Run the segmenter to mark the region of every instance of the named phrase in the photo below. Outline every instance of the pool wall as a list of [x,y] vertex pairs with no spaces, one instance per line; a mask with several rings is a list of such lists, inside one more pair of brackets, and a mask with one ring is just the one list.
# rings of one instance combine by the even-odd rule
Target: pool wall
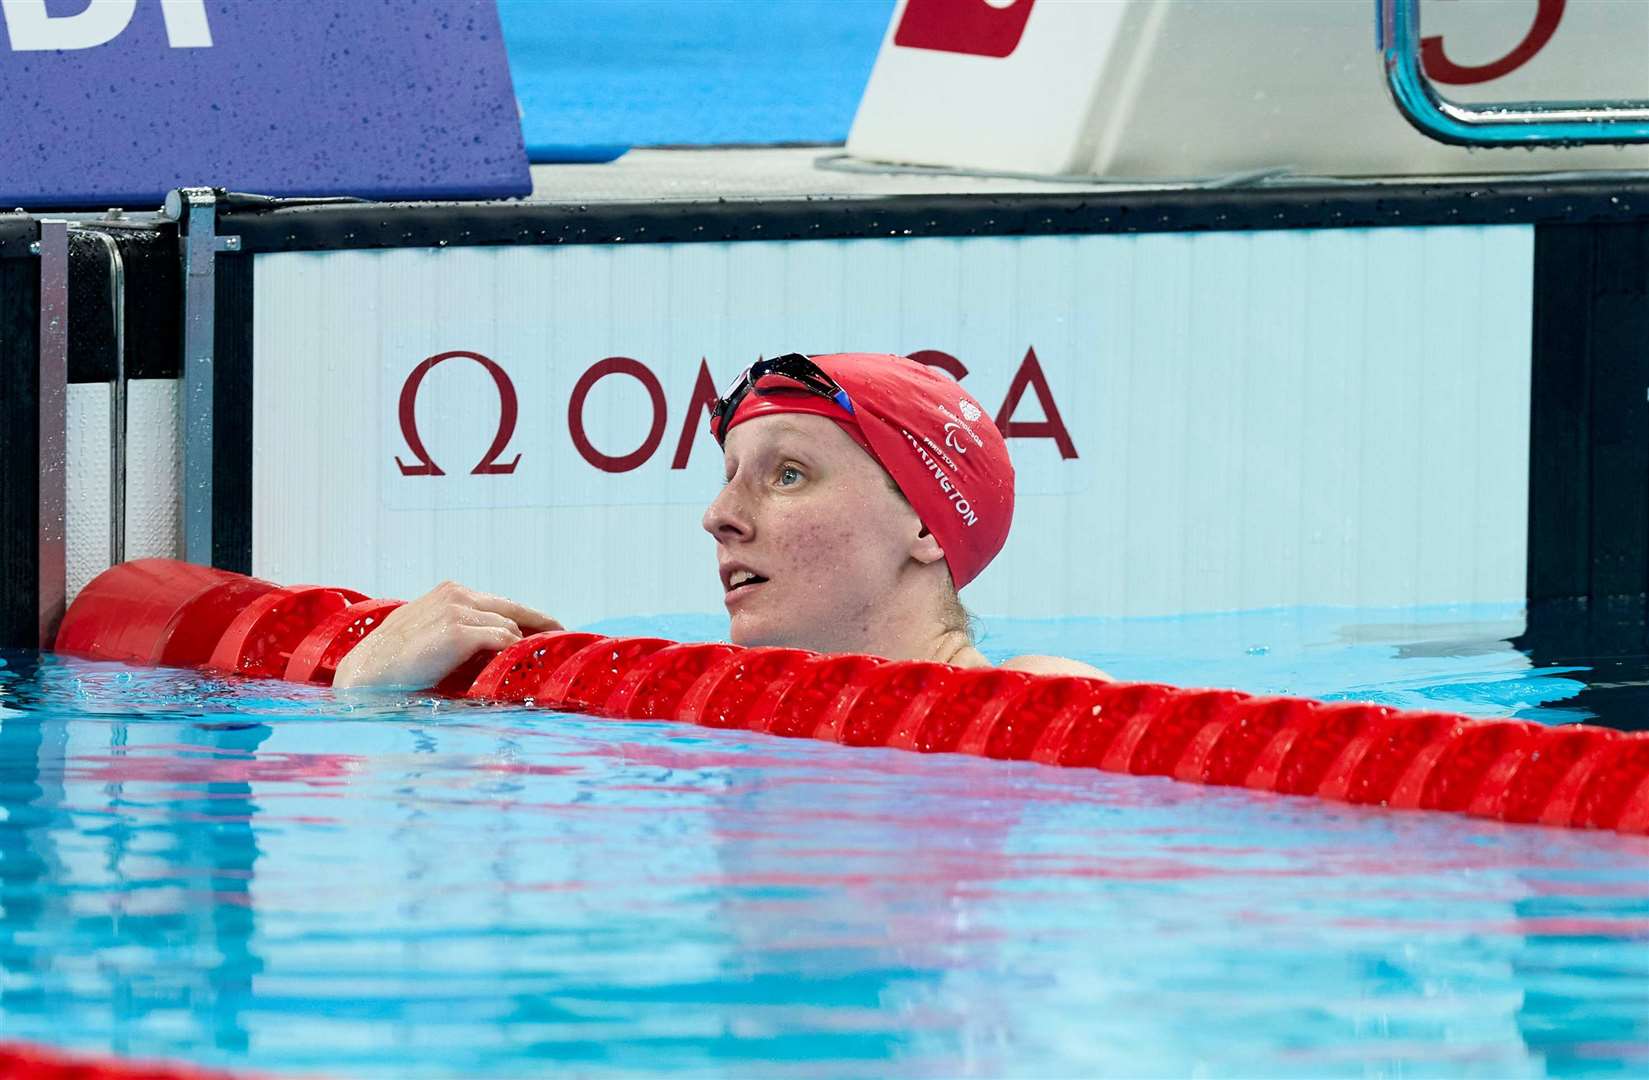
[[[709,399],[753,360],[780,352],[883,351],[922,355],[958,374],[1007,433],[1017,472],[1015,530],[1004,553],[967,593],[974,607],[1000,615],[1149,615],[1318,603],[1376,606],[1513,600],[1524,593],[1531,229],[1487,228],[840,240],[270,253],[255,256],[252,572],[274,580],[350,581],[379,594],[410,596],[451,575],[535,601],[576,623],[636,610],[719,612],[722,592],[700,516],[720,484],[722,460],[705,427]],[[499,428],[502,398],[517,406],[508,433]]]
[[[216,230],[238,244],[216,258],[211,481],[189,496],[206,507],[214,563],[283,580],[327,580],[404,596],[451,575],[548,606],[571,623],[632,611],[717,611],[719,602],[698,515],[718,483],[713,443],[701,432],[706,398],[748,362],[784,349],[911,352],[960,376],[1008,431],[1021,491],[1014,539],[966,599],[985,615],[1160,615],[1298,604],[1406,605],[1642,595],[1649,580],[1649,460],[1641,338],[1649,260],[1630,185],[1524,182],[1114,194],[943,196],[703,203],[330,205],[224,210]],[[127,320],[150,320],[126,348],[129,407],[127,557],[184,551],[178,276],[175,225],[128,226]],[[70,594],[108,561],[107,347],[96,349],[104,306],[94,296],[71,308],[67,576]],[[37,498],[12,457],[0,504],[9,549],[4,641],[34,643]],[[6,249],[7,372],[33,370],[31,256],[19,242]],[[72,248],[75,288],[109,277],[93,251]],[[24,395],[3,398],[8,420],[25,411]]]

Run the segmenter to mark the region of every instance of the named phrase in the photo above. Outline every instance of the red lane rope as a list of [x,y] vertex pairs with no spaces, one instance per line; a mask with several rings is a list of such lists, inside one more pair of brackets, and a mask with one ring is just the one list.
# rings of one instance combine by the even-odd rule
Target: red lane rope
[[[441,683],[440,692],[617,718],[656,719],[921,752],[950,752],[1248,788],[1367,805],[1459,812],[1509,822],[1649,834],[1649,732],[1625,733],[1588,725],[1546,726],[1361,704],[1051,676],[849,656],[560,631],[527,637],[495,655],[478,658]],[[329,684],[338,662],[380,624],[397,601],[366,600],[346,589],[279,588],[267,582],[164,560],[143,560],[111,568],[86,587],[65,616],[57,651],[96,658],[192,666]]]
[[0,1080],[232,1080],[232,1074],[180,1065],[124,1062],[118,1059],[67,1054],[46,1048],[24,1044],[0,1042]]

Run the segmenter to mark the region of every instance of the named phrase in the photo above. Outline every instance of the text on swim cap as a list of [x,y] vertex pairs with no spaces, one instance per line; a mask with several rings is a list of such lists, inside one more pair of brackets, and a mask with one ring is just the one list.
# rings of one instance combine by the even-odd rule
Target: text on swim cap
[[943,492],[965,524],[971,527],[978,521],[978,514],[972,510],[971,505],[946,474],[940,465],[909,432],[901,428],[901,432],[907,439],[935,478]]

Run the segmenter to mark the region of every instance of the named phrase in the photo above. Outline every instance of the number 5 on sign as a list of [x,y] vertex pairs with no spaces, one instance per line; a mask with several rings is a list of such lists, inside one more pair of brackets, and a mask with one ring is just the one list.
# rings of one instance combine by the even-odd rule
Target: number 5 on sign
[[1491,81],[1512,73],[1526,64],[1552,39],[1564,14],[1567,0],[1539,0],[1533,22],[1525,36],[1508,52],[1494,60],[1476,65],[1454,63],[1445,53],[1443,37],[1437,34],[1422,39],[1422,60],[1425,73],[1435,82],[1453,85],[1468,85]]

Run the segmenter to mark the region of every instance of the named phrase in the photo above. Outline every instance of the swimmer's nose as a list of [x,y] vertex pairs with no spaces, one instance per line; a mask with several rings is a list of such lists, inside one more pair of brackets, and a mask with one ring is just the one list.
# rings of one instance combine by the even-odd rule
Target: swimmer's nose
[[730,542],[750,539],[753,534],[753,526],[739,496],[737,484],[730,483],[724,487],[706,509],[701,522],[703,528],[720,542]]

